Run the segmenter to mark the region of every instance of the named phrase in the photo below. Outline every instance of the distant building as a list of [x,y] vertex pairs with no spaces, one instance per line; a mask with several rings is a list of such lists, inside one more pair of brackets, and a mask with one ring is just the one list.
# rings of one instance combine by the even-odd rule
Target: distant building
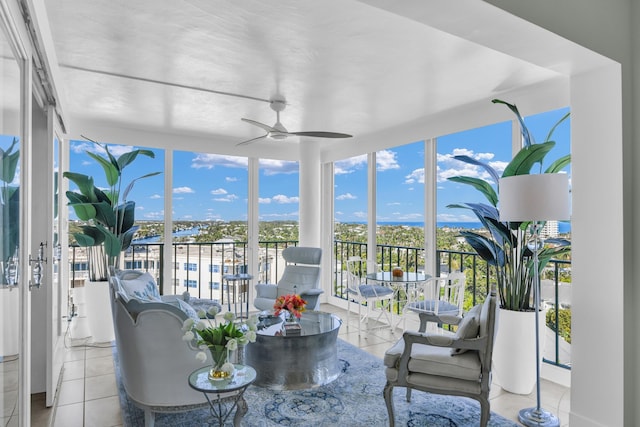
[[551,220],[546,222],[540,233],[540,237],[543,239],[550,238],[554,238],[558,237],[559,234],[558,229],[558,221],[554,220]]

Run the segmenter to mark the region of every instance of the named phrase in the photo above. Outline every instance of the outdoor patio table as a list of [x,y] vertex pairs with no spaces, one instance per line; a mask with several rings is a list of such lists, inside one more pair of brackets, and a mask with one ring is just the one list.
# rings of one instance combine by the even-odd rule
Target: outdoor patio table
[[[431,275],[414,272],[403,272],[402,276],[395,276],[390,272],[382,272],[370,273],[366,275],[367,282],[373,282],[390,287],[394,290],[395,294],[394,300],[398,303],[397,314],[399,317],[393,328],[394,330],[402,320],[400,306],[401,304],[406,303],[406,297],[407,293],[412,291],[417,285],[425,281],[431,277]],[[404,291],[404,298],[401,294],[400,291]]]

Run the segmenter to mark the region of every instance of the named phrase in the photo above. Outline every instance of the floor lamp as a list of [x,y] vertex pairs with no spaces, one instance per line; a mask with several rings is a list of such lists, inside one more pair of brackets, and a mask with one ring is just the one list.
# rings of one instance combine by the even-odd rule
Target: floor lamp
[[499,184],[500,214],[500,220],[504,222],[531,222],[531,237],[533,245],[529,245],[534,257],[534,289],[536,352],[536,391],[537,403],[536,407],[519,410],[519,421],[527,427],[559,427],[559,420],[555,415],[541,408],[540,387],[540,346],[539,315],[540,293],[539,261],[538,254],[543,244],[539,235],[541,222],[549,220],[568,220],[570,216],[569,207],[569,194],[568,175],[561,173],[520,175],[501,178]]

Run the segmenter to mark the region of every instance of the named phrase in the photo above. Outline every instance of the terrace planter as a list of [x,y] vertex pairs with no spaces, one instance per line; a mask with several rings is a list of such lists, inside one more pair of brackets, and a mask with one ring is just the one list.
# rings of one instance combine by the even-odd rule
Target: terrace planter
[[[501,309],[499,315],[499,324],[497,330],[493,353],[493,371],[496,376],[496,382],[506,391],[517,394],[527,395],[532,392],[536,382],[535,318],[535,312],[523,312]],[[544,352],[544,336],[545,320],[544,311],[541,311],[539,317],[540,343],[540,358]]]
[[100,343],[113,341],[115,337],[109,295],[109,281],[89,281],[85,288],[85,299],[86,315],[90,333],[94,342]]

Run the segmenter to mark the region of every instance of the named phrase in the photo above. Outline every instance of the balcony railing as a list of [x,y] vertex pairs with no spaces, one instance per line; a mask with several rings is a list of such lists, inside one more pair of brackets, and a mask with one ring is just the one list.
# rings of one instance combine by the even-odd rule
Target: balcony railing
[[[174,243],[172,247],[173,263],[171,276],[167,281],[163,276],[162,242],[132,245],[123,258],[123,268],[149,271],[156,278],[161,293],[180,294],[187,290],[193,296],[218,300],[225,305],[227,296],[226,285],[222,279],[223,274],[243,273],[247,271],[247,242],[214,242],[210,243]],[[568,369],[570,365],[570,281],[570,261],[551,260],[544,272],[542,297],[551,309],[548,315],[547,323],[561,326],[554,328],[555,345],[545,350],[545,361]],[[437,250],[436,276],[457,270],[466,272],[467,284],[465,295],[465,310],[483,301],[490,285],[491,273],[486,262],[473,252],[446,250]],[[390,271],[393,266],[400,266],[405,272],[424,272],[424,248],[388,245],[376,245],[376,261],[383,271]],[[284,271],[284,261],[281,254],[286,247],[298,245],[296,241],[260,241],[259,266],[253,270],[256,283],[276,283]],[[367,260],[367,243],[334,240],[332,295],[346,300],[346,260],[355,255]],[[70,251],[70,274],[72,286],[86,277],[86,259],[81,248],[71,246]],[[395,314],[401,314],[403,297],[399,296],[393,307]]]

